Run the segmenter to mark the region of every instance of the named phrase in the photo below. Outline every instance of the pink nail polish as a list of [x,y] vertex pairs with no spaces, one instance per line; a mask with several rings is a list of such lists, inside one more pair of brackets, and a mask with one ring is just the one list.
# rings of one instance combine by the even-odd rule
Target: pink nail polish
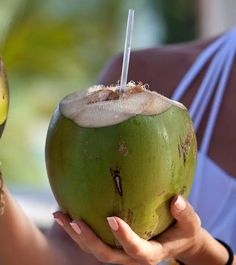
[[111,230],[117,231],[119,228],[119,226],[115,218],[113,217],[107,217],[107,222],[108,220],[109,226],[113,229]]
[[55,221],[61,226],[64,226],[64,224],[62,220],[58,218],[54,217]]
[[174,204],[177,209],[177,210],[181,211],[185,209],[186,207],[186,203],[182,197],[180,196],[178,196],[178,197]]
[[76,233],[80,235],[81,234],[81,230],[78,224],[74,222],[71,222],[70,224],[73,229]]

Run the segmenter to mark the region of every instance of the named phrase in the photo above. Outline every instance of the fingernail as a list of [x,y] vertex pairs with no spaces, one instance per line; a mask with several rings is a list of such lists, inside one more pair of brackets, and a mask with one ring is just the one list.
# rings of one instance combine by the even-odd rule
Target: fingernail
[[71,226],[76,233],[80,235],[81,234],[81,230],[78,224],[73,221],[73,222],[70,223]]
[[177,209],[177,210],[181,211],[185,209],[186,207],[186,203],[182,197],[180,196],[178,196],[178,197],[174,204]]
[[58,212],[59,211],[55,212],[52,214],[54,219],[60,226],[64,226],[64,222],[57,216]]
[[64,226],[64,224],[62,220],[58,218],[54,217],[55,221],[61,226]]
[[113,229],[111,230],[117,231],[119,228],[119,226],[115,218],[113,217],[107,217],[107,222],[108,220],[109,226]]

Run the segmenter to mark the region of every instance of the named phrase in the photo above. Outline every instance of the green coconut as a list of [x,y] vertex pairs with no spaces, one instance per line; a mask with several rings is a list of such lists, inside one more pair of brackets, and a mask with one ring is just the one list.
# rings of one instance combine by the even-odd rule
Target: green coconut
[[46,145],[46,165],[50,183],[56,199],[62,211],[70,215],[72,219],[83,219],[103,241],[112,246],[118,246],[105,217],[112,216],[118,216],[125,220],[138,235],[147,240],[164,231],[173,221],[169,209],[170,199],[177,194],[181,194],[187,198],[193,179],[196,160],[196,140],[192,123],[186,108],[180,103],[169,99],[155,92],[149,91],[144,86],[128,83],[125,93],[119,94],[118,86],[110,87],[96,86],[84,91],[72,94],[64,98],[60,103],[51,120],[48,131]]
[[9,95],[8,84],[5,72],[3,63],[0,56],[0,136],[1,138],[4,129],[7,117],[8,110],[9,104]]

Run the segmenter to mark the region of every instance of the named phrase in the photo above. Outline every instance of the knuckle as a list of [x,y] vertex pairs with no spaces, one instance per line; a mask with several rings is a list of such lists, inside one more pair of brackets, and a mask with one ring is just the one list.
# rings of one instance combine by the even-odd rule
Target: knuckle
[[90,254],[91,253],[88,248],[87,248],[81,244],[77,243],[81,249],[85,252]]
[[78,245],[80,242],[77,235],[72,233],[68,232],[69,235]]
[[65,231],[70,237],[80,248],[82,250],[87,253],[90,253],[89,249],[85,246],[85,242],[78,237],[79,236],[72,232],[70,229],[65,229]]
[[201,221],[198,215],[193,211],[188,211],[184,216],[182,219],[182,227],[184,223],[186,225],[183,228],[187,233],[188,234],[192,235],[197,234],[201,226]]
[[186,237],[190,238],[194,238],[195,236],[196,235],[197,235],[199,231],[199,227],[193,224],[190,226],[189,227],[188,231],[185,231],[185,233]]
[[67,233],[74,242],[78,243],[78,240],[75,234],[71,233],[70,231],[66,231]]
[[198,234],[201,228],[201,226],[200,226],[198,221],[194,223],[192,227],[192,234],[193,236]]
[[140,248],[137,244],[132,244],[128,246],[125,248],[125,249],[128,255],[138,258],[142,257],[143,256],[142,252]]
[[198,246],[199,242],[199,233],[196,233],[193,237],[192,235],[191,241],[191,245],[194,246]]
[[108,253],[101,252],[103,253],[98,253],[97,252],[96,257],[100,262],[107,263],[112,263],[113,261],[113,257]]

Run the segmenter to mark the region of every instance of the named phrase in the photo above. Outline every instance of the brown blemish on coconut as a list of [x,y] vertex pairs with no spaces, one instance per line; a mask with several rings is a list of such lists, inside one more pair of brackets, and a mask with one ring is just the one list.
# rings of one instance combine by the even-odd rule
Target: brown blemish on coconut
[[128,209],[128,212],[127,221],[129,225],[132,225],[134,221],[134,214],[132,210],[130,209]]
[[161,196],[165,194],[165,190],[162,191],[157,194],[157,197]]
[[119,153],[126,157],[127,156],[129,152],[125,141],[123,141],[119,143],[119,145],[118,149]]
[[83,150],[83,151],[86,156],[88,154],[88,150],[86,149]]
[[153,237],[153,232],[151,231],[145,231],[144,234],[145,239],[149,239]]
[[182,155],[181,154],[181,147],[179,143],[178,146],[178,152],[180,159]]
[[92,160],[92,155],[90,154],[89,153],[87,149],[83,149],[83,151],[84,157],[85,155],[88,160]]
[[184,167],[185,165],[188,154],[190,150],[193,137],[192,127],[189,126],[187,132],[187,134],[184,140],[183,141],[180,137],[180,144],[178,145],[178,149],[180,149],[181,149],[182,152],[180,152],[180,150],[179,151],[179,153],[181,158],[181,154],[183,155]]
[[115,189],[117,193],[121,196],[123,196],[123,194],[121,182],[120,170],[117,167],[114,171],[111,167],[110,169],[110,172],[113,179],[115,185]]
[[175,177],[175,164],[173,160],[171,163],[171,182],[172,184]]
[[181,190],[180,193],[180,195],[184,195],[185,191],[186,193],[187,187],[184,185]]

